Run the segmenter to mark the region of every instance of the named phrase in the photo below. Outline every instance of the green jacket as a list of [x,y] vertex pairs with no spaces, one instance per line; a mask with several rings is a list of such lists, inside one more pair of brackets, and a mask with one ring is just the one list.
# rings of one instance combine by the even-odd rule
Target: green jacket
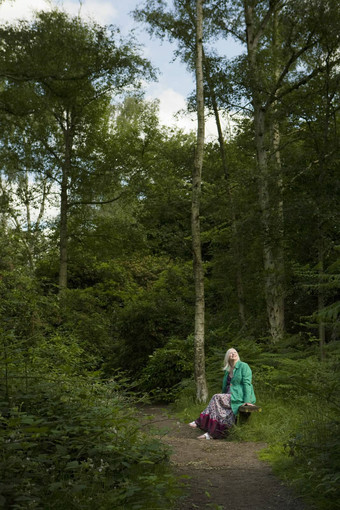
[[[237,415],[239,407],[243,404],[248,402],[253,404],[257,401],[254,392],[252,382],[252,372],[248,364],[242,361],[238,361],[235,366],[233,376],[231,380],[230,390],[231,396],[231,407],[234,414]],[[222,393],[225,393],[227,384],[228,371],[226,370],[223,380],[222,389]]]

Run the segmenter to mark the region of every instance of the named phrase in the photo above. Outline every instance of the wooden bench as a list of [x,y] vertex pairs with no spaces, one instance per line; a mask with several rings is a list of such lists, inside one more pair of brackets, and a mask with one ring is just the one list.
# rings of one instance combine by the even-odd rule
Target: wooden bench
[[239,407],[237,418],[237,424],[241,425],[243,423],[247,422],[252,413],[258,412],[262,412],[262,408],[258,406],[254,405],[243,405]]

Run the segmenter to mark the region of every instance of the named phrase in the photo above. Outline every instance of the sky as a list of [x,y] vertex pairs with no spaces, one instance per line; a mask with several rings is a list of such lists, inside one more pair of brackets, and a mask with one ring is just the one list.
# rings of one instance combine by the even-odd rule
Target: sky
[[[143,0],[4,0],[0,1],[0,22],[12,21],[19,19],[29,19],[33,14],[34,10],[49,10],[56,6],[73,15],[81,15],[85,20],[90,18],[103,25],[113,24],[119,27],[123,36],[127,36],[133,31],[138,42],[143,43],[143,53],[160,72],[157,82],[145,85],[146,99],[158,99],[160,103],[160,120],[162,124],[169,126],[177,126],[187,131],[196,129],[196,115],[183,114],[186,108],[186,98],[194,89],[194,77],[186,70],[185,65],[178,60],[173,61],[173,53],[176,46],[165,41],[150,37],[144,24],[134,22],[131,12],[138,6],[144,4]],[[206,129],[207,139],[216,137],[216,130],[213,118],[207,118]],[[230,57],[237,55],[242,49],[230,39],[225,47]],[[227,130],[229,123],[226,118],[223,125]]]

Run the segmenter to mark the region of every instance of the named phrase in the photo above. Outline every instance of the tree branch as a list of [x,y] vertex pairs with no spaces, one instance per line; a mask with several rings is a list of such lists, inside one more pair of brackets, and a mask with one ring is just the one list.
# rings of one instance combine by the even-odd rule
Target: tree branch
[[73,202],[69,203],[69,207],[76,205],[101,205],[105,204],[112,203],[120,199],[126,192],[122,192],[120,195],[112,199],[104,201],[81,201]]
[[312,37],[314,34],[314,32],[311,32],[306,45],[301,48],[298,52],[293,52],[291,56],[282,71],[272,91],[269,95],[268,99],[264,108],[267,109],[273,102],[277,101],[279,97],[283,97],[281,95],[277,96],[276,95],[277,90],[280,88],[284,78],[288,73],[292,65],[296,62],[298,58],[310,48],[315,44],[312,41]]
[[254,36],[253,43],[253,47],[257,47],[259,40],[262,36],[265,29],[269,21],[271,16],[279,4],[281,0],[272,0],[274,1],[270,2],[270,6],[268,10],[263,18],[257,31]]
[[[274,97],[274,100],[278,100],[280,99],[294,90],[296,90],[301,86],[306,84],[307,83],[315,76],[319,73],[323,72],[326,70],[326,66],[320,66],[316,68],[309,74],[310,75],[305,76],[301,79],[293,84],[288,88],[283,91],[278,95]],[[339,63],[340,59],[339,59],[337,63]]]
[[51,147],[50,146],[47,142],[42,139],[40,139],[41,142],[45,148],[55,159],[59,165],[61,167],[63,163],[61,159],[57,154],[53,148]]

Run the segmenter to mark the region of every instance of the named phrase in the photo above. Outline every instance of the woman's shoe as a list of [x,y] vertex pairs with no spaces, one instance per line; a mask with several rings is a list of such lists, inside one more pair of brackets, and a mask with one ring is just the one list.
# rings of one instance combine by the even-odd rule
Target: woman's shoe
[[192,428],[197,428],[197,425],[195,421],[194,421],[190,423],[189,422],[189,426]]
[[207,432],[206,433],[198,437],[198,439],[205,439],[210,440],[211,438],[210,434]]

